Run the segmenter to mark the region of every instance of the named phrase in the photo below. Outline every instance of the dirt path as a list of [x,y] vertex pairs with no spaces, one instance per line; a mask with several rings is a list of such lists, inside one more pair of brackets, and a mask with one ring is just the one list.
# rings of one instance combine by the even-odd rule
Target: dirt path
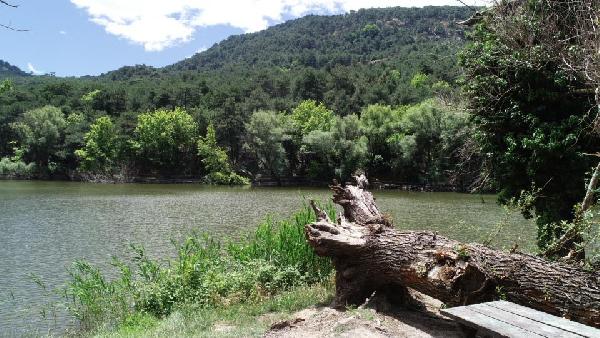
[[440,303],[424,295],[415,293],[413,296],[417,302],[410,308],[393,308],[384,301],[376,300],[355,309],[338,310],[327,307],[306,309],[296,313],[289,320],[274,324],[270,330],[264,336],[268,338],[341,337],[359,337],[364,338],[387,337],[442,337],[446,338],[463,337],[461,330],[455,323],[442,317],[439,313]]

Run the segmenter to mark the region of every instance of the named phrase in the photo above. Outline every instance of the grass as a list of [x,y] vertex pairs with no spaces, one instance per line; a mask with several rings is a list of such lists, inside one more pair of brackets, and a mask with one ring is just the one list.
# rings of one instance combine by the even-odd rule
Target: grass
[[127,320],[117,329],[100,330],[95,333],[96,337],[198,337],[261,337],[270,326],[276,322],[289,319],[291,313],[311,306],[325,304],[331,301],[333,282],[327,281],[310,286],[302,286],[259,302],[251,303],[241,303],[225,307],[209,308],[198,308],[192,307],[180,309],[163,319],[157,319],[153,316],[141,314]]
[[[141,246],[131,246],[134,257],[131,265],[114,258],[113,265],[117,271],[117,278],[107,279],[99,269],[84,261],[75,262],[70,271],[71,279],[63,293],[68,309],[80,322],[83,335],[116,336],[162,336],[167,335],[182,336],[223,335],[238,335],[242,330],[244,336],[260,335],[270,325],[269,320],[256,320],[268,312],[275,312],[280,316],[293,311],[323,302],[330,295],[332,266],[329,260],[316,255],[305,240],[304,225],[315,220],[314,212],[306,205],[289,219],[279,220],[269,217],[259,224],[255,231],[242,240],[234,242],[222,242],[205,235],[192,234],[184,241],[176,245],[177,257],[164,264],[149,258]],[[333,218],[336,211],[331,204],[325,207]]]

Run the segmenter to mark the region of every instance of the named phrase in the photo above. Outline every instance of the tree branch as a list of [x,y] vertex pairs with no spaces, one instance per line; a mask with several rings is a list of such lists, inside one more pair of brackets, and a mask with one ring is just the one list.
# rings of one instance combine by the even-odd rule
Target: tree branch
[[19,6],[17,5],[15,5],[11,4],[4,0],[0,0],[0,3],[5,5],[9,7],[16,8]]
[[[0,27],[4,27],[3,28],[18,32],[23,32],[30,31],[27,29],[22,29],[14,28],[14,27],[2,24],[0,24]],[[3,0],[0,0],[1,1]]]

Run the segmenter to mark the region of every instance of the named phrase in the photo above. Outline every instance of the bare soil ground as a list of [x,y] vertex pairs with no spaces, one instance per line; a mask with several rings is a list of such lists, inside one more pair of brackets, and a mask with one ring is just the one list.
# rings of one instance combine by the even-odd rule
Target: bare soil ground
[[438,311],[442,305],[439,301],[416,292],[410,291],[414,301],[406,306],[399,307],[390,305],[385,299],[379,299],[375,296],[365,304],[357,308],[351,308],[340,310],[327,307],[311,308],[297,312],[288,320],[274,324],[264,337],[269,338],[340,337],[362,337],[366,338],[391,337],[442,337],[446,338],[463,337],[462,331],[456,323],[443,317]]

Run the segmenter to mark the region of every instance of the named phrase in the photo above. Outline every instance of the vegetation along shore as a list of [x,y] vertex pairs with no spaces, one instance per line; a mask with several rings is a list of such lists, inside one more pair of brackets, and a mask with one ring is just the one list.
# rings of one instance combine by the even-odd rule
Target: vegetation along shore
[[[85,181],[103,183],[183,183],[212,189],[208,200],[193,194],[190,200],[199,201],[185,215],[203,225],[175,243],[175,256],[152,258],[141,245],[132,245],[127,257],[113,257],[112,270],[78,259],[69,268],[69,279],[56,289],[61,298],[55,305],[68,310],[75,323],[57,334],[108,337],[264,336],[269,337],[329,336],[464,336],[460,326],[440,309],[503,299],[593,327],[600,327],[600,229],[597,204],[600,175],[600,9],[598,0],[501,0],[484,7],[454,6],[410,8],[398,7],[359,9],[336,15],[308,15],[250,33],[231,36],[183,60],[160,68],[144,65],[127,66],[95,76],[65,77],[24,71],[0,59],[0,179]],[[55,216],[57,223],[70,219],[59,211],[75,197],[94,201],[103,208],[86,210],[91,218],[102,219],[115,210],[125,210],[119,224],[144,203],[161,212],[179,203],[174,193],[143,188],[124,199],[118,189],[86,195],[80,185],[53,196],[43,185],[15,186],[3,181],[5,191],[20,193],[44,213],[23,221],[23,215],[8,212],[11,199],[4,196],[7,235],[0,248],[19,237],[30,251],[67,242],[53,231],[41,232],[38,220]],[[228,203],[228,193],[248,184],[259,186],[332,186],[333,203],[309,202],[289,217],[268,217],[243,235],[206,226],[205,219],[227,228],[229,217],[212,203]],[[382,211],[368,190],[446,191],[446,198],[477,197],[449,192],[494,193],[500,205],[515,210],[527,220],[516,233],[504,234],[506,219],[474,232],[439,200],[421,200],[417,207],[433,210],[425,220],[415,209],[395,218]],[[459,239],[438,233],[436,213],[452,214],[451,226],[463,228]],[[256,217],[258,194],[248,186],[248,203],[226,212]],[[90,11],[94,25],[110,22],[87,3],[73,0],[75,7]],[[483,219],[481,210],[464,201],[469,216]],[[493,239],[512,237],[510,246],[492,247]],[[127,237],[156,220],[143,219],[143,227],[122,229]],[[172,12],[164,20],[176,20],[197,14]],[[397,201],[428,195],[397,192]],[[77,225],[63,223],[85,242],[91,232],[79,235]],[[158,49],[167,46],[154,41],[143,48]],[[277,196],[264,199],[268,207],[278,202]],[[0,0],[0,9],[19,7]],[[191,35],[171,43],[191,43]],[[404,221],[419,228],[412,231],[402,226]],[[127,24],[129,18],[120,17],[114,22]],[[13,34],[23,33],[0,23]],[[184,218],[168,215],[167,222]],[[33,278],[44,288],[43,279]]]

